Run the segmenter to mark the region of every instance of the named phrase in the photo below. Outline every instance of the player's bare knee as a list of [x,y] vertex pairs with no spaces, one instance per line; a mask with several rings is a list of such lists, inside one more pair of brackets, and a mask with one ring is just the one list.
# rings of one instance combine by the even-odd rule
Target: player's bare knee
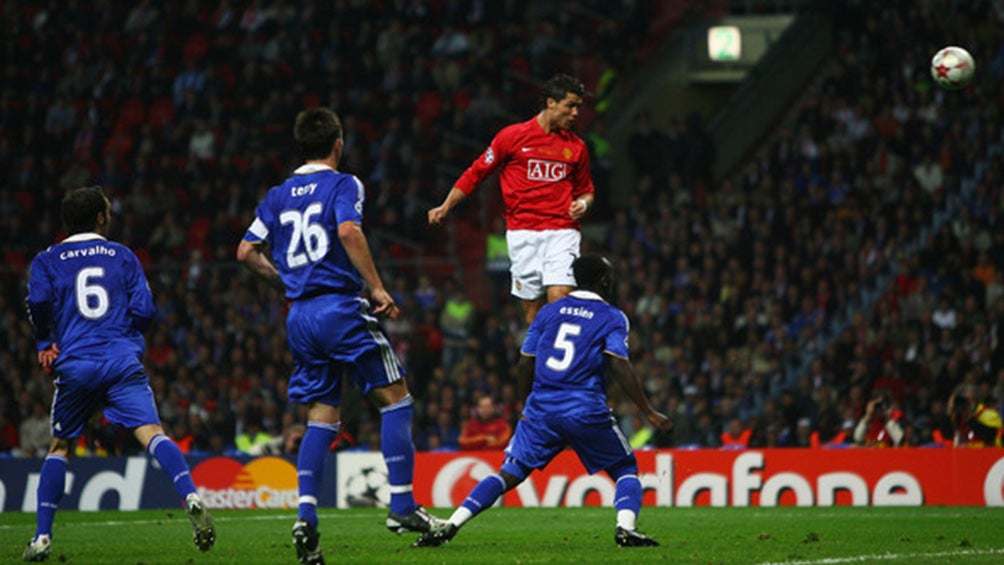
[[60,456],[67,458],[72,454],[72,445],[73,441],[69,439],[59,438],[52,438],[49,448],[48,454]]
[[313,422],[318,422],[326,424],[334,424],[340,422],[340,407],[316,401],[309,403],[307,411],[308,415],[308,421]]
[[368,395],[371,400],[380,408],[399,402],[405,399],[410,393],[404,380],[400,380],[382,387],[374,388]]
[[133,432],[134,436],[145,449],[149,444],[152,439],[158,435],[165,434],[163,428],[157,424],[148,424],[135,428]]
[[522,478],[515,476],[504,470],[500,470],[499,475],[503,480],[505,490],[508,491],[514,488],[520,484],[523,480]]

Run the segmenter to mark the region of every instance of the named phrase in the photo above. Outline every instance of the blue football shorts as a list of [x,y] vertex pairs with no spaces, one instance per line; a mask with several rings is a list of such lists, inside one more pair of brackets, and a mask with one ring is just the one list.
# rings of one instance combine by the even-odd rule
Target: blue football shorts
[[374,316],[369,315],[369,302],[359,297],[333,294],[328,294],[293,302],[287,317],[287,335],[294,362],[294,369],[288,384],[288,398],[291,403],[307,403],[317,401],[334,406],[341,405],[342,374],[347,370],[364,396],[373,389],[388,385],[403,379],[405,372],[398,360],[385,333]]
[[53,437],[64,439],[73,439],[80,436],[86,423],[98,408],[103,408],[104,415],[110,422],[132,429],[143,425],[160,423],[152,391],[142,365],[136,357],[127,356],[108,359],[66,359],[61,362],[56,372],[55,389],[51,411],[51,429]]
[[586,469],[591,474],[610,468],[626,460],[634,460],[633,450],[611,415],[571,414],[555,413],[519,420],[514,435],[505,451],[512,458],[528,467],[542,469],[567,446],[573,449]]

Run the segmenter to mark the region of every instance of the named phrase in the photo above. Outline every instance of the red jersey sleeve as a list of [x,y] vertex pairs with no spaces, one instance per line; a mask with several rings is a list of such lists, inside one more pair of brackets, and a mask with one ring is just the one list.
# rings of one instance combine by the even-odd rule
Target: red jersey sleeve
[[594,194],[595,190],[591,176],[590,167],[590,158],[588,150],[584,148],[581,152],[579,161],[573,172],[572,195],[573,200],[581,196],[588,194]]
[[456,182],[454,186],[468,195],[472,192],[489,176],[501,167],[509,160],[511,153],[511,138],[508,134],[511,126],[500,131],[493,139],[489,146],[469,167]]

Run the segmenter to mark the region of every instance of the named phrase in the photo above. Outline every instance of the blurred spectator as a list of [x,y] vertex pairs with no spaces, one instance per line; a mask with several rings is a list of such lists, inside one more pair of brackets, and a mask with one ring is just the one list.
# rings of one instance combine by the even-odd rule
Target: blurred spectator
[[458,442],[461,448],[465,450],[486,450],[503,449],[508,443],[512,435],[512,427],[506,419],[498,414],[494,401],[490,395],[484,395],[478,399],[472,417],[464,423]]
[[439,325],[443,338],[442,363],[444,370],[450,377],[454,367],[465,354],[473,327],[475,311],[473,304],[459,283],[453,282],[439,317]]
[[5,413],[0,412],[0,454],[17,454],[19,451],[20,438],[19,437],[18,427],[8,419]]
[[268,444],[275,439],[262,428],[261,418],[257,417],[249,417],[245,423],[244,430],[235,437],[234,443],[237,451],[246,454],[252,454],[263,449]]
[[871,447],[898,447],[906,444],[906,431],[904,425],[902,411],[895,407],[891,398],[887,393],[881,392],[872,396],[866,406],[866,410],[854,429],[854,441],[856,445]]
[[187,422],[187,418],[181,416],[172,427],[169,436],[175,443],[183,454],[191,454],[195,439],[190,430]]
[[284,428],[281,435],[273,438],[269,442],[258,444],[252,447],[249,452],[251,455],[260,456],[270,455],[275,456],[283,455],[292,457],[297,455],[305,432],[305,425],[290,421]]
[[736,416],[728,420],[728,426],[726,430],[722,432],[720,437],[721,447],[729,449],[744,449],[749,447],[752,436],[752,430],[744,425],[741,419]]
[[493,219],[493,229],[486,234],[485,263],[487,275],[491,283],[491,305],[494,310],[505,304],[508,299],[510,261],[504,220],[501,216]]
[[965,389],[957,394],[953,394],[948,401],[948,411],[952,416],[955,427],[953,445],[957,447],[1001,447],[1004,430],[1000,413],[993,402],[993,397],[987,396],[981,399],[976,399],[971,389]]
[[20,449],[25,456],[32,457],[44,457],[48,452],[51,440],[50,419],[47,407],[41,401],[32,402],[30,415],[22,420],[19,428],[20,440]]

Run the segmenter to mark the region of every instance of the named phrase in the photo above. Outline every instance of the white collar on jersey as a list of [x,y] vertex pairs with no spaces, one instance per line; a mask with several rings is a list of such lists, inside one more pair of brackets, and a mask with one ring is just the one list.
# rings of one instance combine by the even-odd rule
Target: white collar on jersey
[[329,166],[325,164],[304,164],[296,169],[293,174],[309,174],[324,170],[334,170]]
[[601,296],[594,292],[585,290],[574,290],[569,294],[576,298],[587,300],[594,300],[598,301],[605,302],[605,301]]
[[64,239],[63,242],[72,242],[87,241],[97,239],[102,240],[106,240],[105,237],[93,232],[84,232],[82,233],[74,234]]

